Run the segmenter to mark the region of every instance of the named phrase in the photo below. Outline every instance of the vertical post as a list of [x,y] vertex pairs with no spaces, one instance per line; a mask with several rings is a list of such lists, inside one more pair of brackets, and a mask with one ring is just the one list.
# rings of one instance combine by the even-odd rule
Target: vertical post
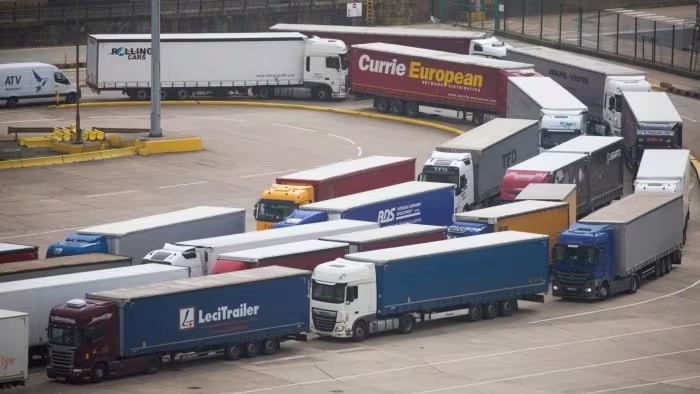
[[539,39],[541,40],[543,37],[543,26],[544,18],[543,20],[544,8],[544,0],[540,0],[540,24]]
[[18,3],[14,2],[12,8],[12,21],[15,22],[17,18],[17,4]]
[[596,51],[599,51],[600,43],[600,28],[601,12],[599,8],[597,11],[597,23],[596,42]]
[[562,28],[563,8],[563,0],[560,0],[559,9],[559,17],[558,36],[558,41],[560,45],[562,42]]
[[634,22],[634,56],[635,60],[637,57],[637,53],[638,49],[637,47],[638,29],[638,19],[639,18],[635,17]]
[[672,42],[671,61],[670,63],[671,67],[674,67],[675,44],[676,26],[674,23],[672,26]]
[[160,84],[161,80],[160,73],[160,0],[151,0],[151,37],[152,35],[151,45],[151,121],[149,137],[162,137],[160,122]]
[[694,33],[693,38],[691,51],[689,65],[688,70],[692,72],[693,64],[694,57],[698,55],[695,53],[696,49],[696,44],[698,36],[698,25],[696,25],[694,29]]
[[[500,27],[500,10],[501,4],[500,0],[495,0],[494,3],[494,29],[495,31],[499,31]],[[504,1],[504,7],[505,5],[505,0]]]
[[579,7],[578,12],[578,46],[581,47],[582,45],[582,7]]
[[526,11],[525,6],[526,3],[525,0],[522,0],[521,3],[521,27],[521,35],[524,35],[525,31],[525,15]]
[[76,76],[75,80],[76,86],[76,112],[75,116],[76,138],[75,144],[82,144],[83,140],[80,115],[80,78],[79,74],[80,68],[80,62],[79,49],[82,35],[80,27],[79,16],[80,11],[79,2],[80,0],[75,0],[76,26],[76,46],[75,44],[76,53],[75,68]]
[[620,19],[620,15],[618,12],[616,15],[616,38],[615,51],[616,55],[619,55],[619,39]]
[[656,19],[653,23],[654,29],[653,29],[652,48],[652,62],[655,62],[656,42],[657,34],[656,35],[657,29],[657,24]]

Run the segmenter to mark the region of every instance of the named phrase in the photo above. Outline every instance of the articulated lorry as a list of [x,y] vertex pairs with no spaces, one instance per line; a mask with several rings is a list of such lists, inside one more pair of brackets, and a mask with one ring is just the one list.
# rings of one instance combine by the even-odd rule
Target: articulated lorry
[[569,208],[569,223],[572,224],[577,220],[576,184],[568,184],[532,183],[525,187],[517,196],[514,201],[536,200],[543,201],[566,202]]
[[19,386],[25,386],[28,381],[28,373],[29,363],[27,350],[29,338],[29,313],[0,309],[0,332],[2,336],[0,344],[0,389],[4,389]]
[[151,251],[142,258],[143,263],[154,263],[185,267],[189,270],[191,277],[209,275],[218,270],[216,266],[219,256],[223,254],[248,249],[268,247],[280,244],[317,239],[324,236],[378,228],[379,224],[375,222],[348,220],[336,220],[338,221],[322,222],[296,227],[275,229],[261,232],[248,232],[216,237],[169,243],[165,243],[162,248]]
[[406,45],[461,54],[499,58],[504,57],[510,47],[495,37],[490,32],[480,31],[456,31],[437,29],[423,29],[388,27],[296,24],[289,24],[281,23],[270,26],[269,31],[284,32],[298,32],[308,35],[340,40],[349,46],[361,44],[380,42],[392,44]]
[[[48,355],[46,347],[51,334],[46,331],[50,310],[62,300],[83,296],[85,292],[111,289],[120,287],[152,283],[169,280],[183,279],[188,277],[187,268],[173,267],[155,264],[142,265],[60,275],[0,283],[0,309],[8,309],[29,313],[29,348],[24,350],[28,352],[30,361],[36,356],[45,360]],[[51,333],[59,337],[65,335],[75,337],[76,333],[55,331]]]
[[451,224],[451,217],[454,212],[454,184],[412,181],[373,190],[305,205],[296,210],[284,221],[275,224],[275,228],[300,225],[342,219],[348,219],[379,223],[380,227],[410,223],[418,223],[432,225],[445,226]]
[[681,264],[683,237],[683,200],[681,195],[643,192],[636,192],[582,219],[560,234],[554,247],[554,262],[552,272],[553,296],[565,298],[606,299],[612,295],[623,292],[634,293],[639,289],[642,279],[649,276],[658,278],[671,271],[672,264]]
[[[286,267],[271,266],[238,272],[88,293],[81,299],[72,299],[52,309],[49,322],[51,357],[46,371],[48,378],[63,379],[73,382],[98,382],[104,379],[136,373],[157,373],[163,364],[201,357],[221,355],[228,360],[235,360],[243,356],[251,358],[261,354],[269,355],[277,352],[281,342],[288,340],[305,341],[310,322],[309,291],[310,272]],[[93,334],[81,337],[80,332]]]
[[536,71],[555,80],[588,107],[589,118],[592,123],[590,129],[601,135],[610,135],[621,136],[622,93],[630,91],[638,91],[651,92],[651,84],[646,80],[647,72],[602,61],[594,58],[560,50],[539,46],[530,46],[510,49],[506,58],[509,60],[533,64]]
[[302,205],[370,190],[413,180],[415,172],[415,158],[383,156],[368,156],[360,159],[336,163],[290,174],[278,177],[273,185],[263,192],[254,209],[254,215],[257,230],[264,230],[272,228],[274,223],[282,221],[288,217],[295,209]]
[[454,215],[454,224],[448,227],[448,237],[455,238],[485,234],[504,231],[521,231],[548,235],[551,246],[555,243],[559,234],[575,222],[569,222],[569,208],[567,202],[558,202],[531,200],[525,200],[497,206]]
[[47,250],[46,257],[68,256],[92,253],[106,253],[131,257],[134,262],[138,262],[147,253],[165,243],[182,241],[196,237],[212,237],[245,232],[245,209],[211,206],[196,207],[107,224],[99,225],[82,229],[68,235],[65,241],[61,241],[51,244]]
[[683,234],[683,242],[685,245],[688,222],[690,215],[690,193],[696,177],[690,161],[690,151],[686,149],[653,149],[644,151],[634,183],[634,192],[641,192],[678,194],[683,196],[684,217]]
[[537,139],[538,128],[535,120],[497,118],[437,146],[430,157],[425,163],[418,177],[419,181],[451,183],[455,185],[454,207],[456,213],[500,203],[500,191],[501,181],[507,169],[538,154]]
[[622,115],[622,134],[631,171],[636,172],[643,153],[647,149],[681,149],[683,141],[683,121],[673,104],[665,92],[625,92],[623,96]]
[[401,225],[384,227],[368,230],[329,236],[325,236],[318,239],[329,241],[346,243],[349,244],[349,253],[353,253],[418,244],[443,240],[447,238],[446,228],[442,226],[436,226],[407,223]]
[[311,271],[319,264],[339,258],[349,253],[349,243],[326,241],[315,239],[251,249],[242,250],[219,255],[212,274],[218,274],[274,265],[302,269]]
[[33,260],[38,259],[38,246],[25,245],[0,242],[0,264]]
[[507,78],[514,76],[537,76],[531,64],[471,56],[406,46],[375,42],[351,46],[350,55],[351,89],[354,94],[363,94],[374,98],[374,107],[378,112],[415,117],[420,116],[419,105],[459,111],[471,115],[472,121],[478,125],[492,117],[504,117],[507,111]]
[[549,77],[508,77],[507,100],[507,109],[506,114],[507,118],[534,119],[539,121],[539,129],[538,144],[540,148],[540,152],[544,151],[578,136],[586,134],[588,130],[588,107],[559,84]]
[[114,255],[99,253],[93,253],[89,254],[41,259],[31,261],[11,263],[0,265],[0,282],[8,282],[20,280],[75,273],[122,267],[131,265],[132,261],[131,257]]
[[312,319],[312,331],[322,336],[349,338],[359,342],[372,334],[390,331],[409,333],[413,330],[417,319],[421,322],[462,315],[471,321],[511,315],[517,310],[518,299],[543,302],[549,286],[548,241],[546,235],[509,231],[350,254],[341,259],[319,265],[313,272],[311,309]]
[[[345,98],[348,93],[348,76],[347,47],[342,41],[320,38],[311,38],[299,33],[190,33],[186,34],[160,34],[161,89],[160,94],[162,100],[175,99],[187,99],[194,96],[226,97],[235,94],[252,94],[262,99],[267,99],[276,96],[294,96],[302,94],[309,94],[316,99]],[[151,92],[151,34],[90,34],[87,41],[87,85],[98,94],[104,91],[120,91],[132,99],[149,100]]]

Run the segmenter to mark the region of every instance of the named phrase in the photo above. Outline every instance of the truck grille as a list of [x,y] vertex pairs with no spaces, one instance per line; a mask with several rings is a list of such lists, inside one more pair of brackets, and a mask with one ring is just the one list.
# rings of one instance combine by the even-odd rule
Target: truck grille
[[315,329],[321,332],[333,332],[336,322],[337,312],[313,308],[312,313],[312,317]]
[[562,285],[580,286],[584,284],[590,277],[590,273],[584,273],[562,272],[556,272],[554,276],[557,281]]
[[69,348],[63,348],[51,347],[50,352],[50,365],[56,372],[69,373],[71,372],[73,368],[74,354],[73,350]]

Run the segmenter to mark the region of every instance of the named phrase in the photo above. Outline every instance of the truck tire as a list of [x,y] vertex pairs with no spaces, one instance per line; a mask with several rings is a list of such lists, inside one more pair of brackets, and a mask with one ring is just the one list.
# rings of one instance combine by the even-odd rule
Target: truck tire
[[186,89],[179,89],[176,91],[176,95],[179,100],[185,100],[190,97],[190,92]]
[[517,309],[517,300],[511,299],[507,299],[509,300],[504,300],[499,302],[499,315],[505,317],[512,316],[515,312]]
[[160,99],[161,101],[165,101],[168,100],[168,95],[169,97],[168,91],[164,89],[163,88],[160,92]]
[[91,382],[94,383],[98,383],[103,381],[106,377],[108,373],[107,367],[106,364],[102,363],[98,363],[93,366],[91,374]]
[[229,344],[225,345],[224,352],[224,357],[226,360],[233,361],[240,359],[242,354],[242,349],[240,345],[241,344],[231,343],[233,344]]
[[390,103],[391,109],[391,113],[397,115],[404,115],[405,113],[405,103],[402,101],[398,99],[392,99]]
[[469,307],[469,312],[467,316],[469,322],[477,322],[483,319],[483,309],[481,304],[471,304]]
[[18,102],[18,98],[16,97],[10,97],[6,99],[6,107],[10,109],[14,108],[17,106]]
[[657,279],[662,277],[664,273],[664,271],[661,260],[657,260],[655,264],[654,277]]
[[389,100],[383,97],[378,97],[374,99],[374,106],[377,111],[381,113],[388,113],[391,109],[390,105]]
[[368,333],[367,324],[363,321],[359,321],[354,324],[353,329],[353,333],[352,340],[356,342],[359,342],[364,340],[368,337]]
[[266,339],[262,341],[262,345],[261,346],[262,350],[265,355],[272,355],[274,354],[278,351],[279,347],[279,342],[275,339]]
[[255,342],[250,342],[245,344],[245,356],[249,358],[253,358],[258,356],[260,350],[260,346],[258,342],[254,341]]
[[271,88],[267,87],[261,87],[257,89],[257,96],[261,99],[269,99],[273,97],[273,92]]
[[671,273],[672,265],[671,255],[664,257],[664,268],[665,274]]
[[150,95],[149,91],[145,89],[140,89],[135,92],[135,98],[142,101],[145,101],[149,99]]
[[415,326],[415,319],[413,315],[409,313],[408,313],[401,316],[399,322],[399,332],[402,334],[408,334],[412,332]]
[[630,287],[627,291],[628,294],[632,294],[636,293],[640,286],[640,279],[638,275],[634,274],[631,279],[631,282]]
[[413,101],[408,101],[405,106],[406,112],[406,114],[410,117],[415,118],[419,116],[420,115],[419,106],[417,102]]
[[156,374],[160,370],[162,365],[160,357],[156,355],[149,358],[145,372],[147,374]]
[[606,300],[610,297],[610,293],[609,284],[605,281],[601,286],[599,292],[599,298],[601,301]]
[[499,311],[497,303],[487,303],[482,305],[483,311],[483,319],[488,320],[489,320],[493,319],[497,317]]
[[313,93],[314,98],[319,101],[327,101],[331,99],[332,94],[329,88],[325,87],[322,87],[315,89]]
[[65,103],[68,104],[72,104],[76,103],[77,99],[77,94],[75,93],[70,93],[66,95]]

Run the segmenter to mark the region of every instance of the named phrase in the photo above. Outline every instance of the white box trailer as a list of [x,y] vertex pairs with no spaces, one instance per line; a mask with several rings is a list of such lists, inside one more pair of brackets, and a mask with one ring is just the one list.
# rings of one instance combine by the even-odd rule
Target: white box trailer
[[0,309],[0,388],[25,385],[28,378],[28,367],[29,363],[27,350],[28,346],[29,330],[29,313]]
[[144,263],[168,264],[186,267],[191,270],[192,277],[210,274],[219,255],[244,250],[301,241],[318,239],[325,236],[334,235],[377,228],[379,224],[374,222],[351,220],[336,220],[309,224],[302,226],[293,226],[262,231],[249,232],[225,236],[171,243],[166,243],[162,249],[154,250],[145,255],[143,259]]
[[[250,91],[259,98],[270,98],[276,95],[293,95],[299,92],[287,88],[305,88],[317,99],[343,98],[347,96],[348,76],[347,47],[342,41],[308,37],[300,33],[216,33],[160,34],[161,99],[185,99],[195,95],[225,97],[234,94],[246,94]],[[112,90],[121,91],[132,99],[148,100],[150,96],[151,66],[151,34],[95,34],[88,36],[87,49],[87,85],[97,93]]]
[[14,310],[29,313],[30,318],[28,347],[30,358],[37,355],[46,358],[47,332],[50,311],[53,307],[67,300],[75,298],[83,298],[87,292],[93,292],[187,278],[189,274],[187,268],[155,264],[140,265],[30,279],[0,283],[0,308]]

